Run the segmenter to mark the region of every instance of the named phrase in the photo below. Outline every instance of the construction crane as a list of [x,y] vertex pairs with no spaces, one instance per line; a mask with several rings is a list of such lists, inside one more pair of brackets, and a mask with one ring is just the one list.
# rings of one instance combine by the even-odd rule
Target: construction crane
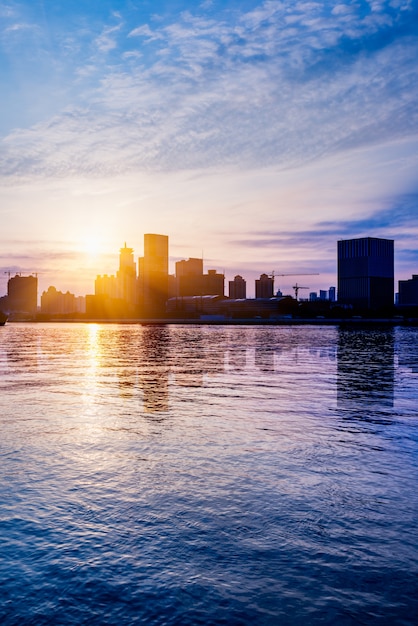
[[[274,292],[274,280],[275,276],[285,277],[286,276],[304,276],[309,275],[307,276],[315,275],[319,275],[319,273],[297,273],[281,274],[277,273],[273,270],[271,274],[270,273],[269,278],[272,278],[273,282],[273,294]],[[296,282],[296,285],[297,289],[295,290],[296,298],[297,300],[297,293],[299,289],[299,288],[304,289],[307,287],[298,287]],[[295,289],[295,286],[292,288]]]
[[295,293],[295,298],[297,301],[298,297],[298,293],[300,289],[309,289],[309,287],[301,286],[296,283],[292,288],[294,289]]

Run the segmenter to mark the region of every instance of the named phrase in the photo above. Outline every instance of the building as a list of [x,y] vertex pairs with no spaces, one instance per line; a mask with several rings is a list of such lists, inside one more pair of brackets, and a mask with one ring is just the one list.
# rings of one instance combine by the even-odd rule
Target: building
[[41,313],[47,315],[65,315],[77,313],[85,313],[85,298],[81,296],[76,297],[76,296],[68,291],[65,293],[57,290],[54,286],[50,286],[47,291],[44,291],[41,296]]
[[133,248],[127,247],[125,243],[119,254],[119,268],[115,275],[97,275],[95,282],[95,301],[90,298],[87,312],[95,311],[94,317],[132,317],[136,316],[138,304],[138,291],[136,269],[133,252]]
[[132,312],[136,309],[138,297],[137,290],[137,281],[136,266],[133,253],[133,248],[128,248],[125,241],[124,247],[120,249],[119,260],[119,269],[116,275],[117,293],[116,297],[124,301]]
[[418,306],[418,275],[412,275],[412,278],[408,280],[402,280],[398,281],[398,304],[401,306]]
[[17,275],[9,279],[7,286],[7,304],[8,310],[12,313],[21,313],[35,315],[37,311],[37,301],[38,279],[36,275],[25,276]]
[[229,281],[229,298],[234,299],[246,299],[246,281],[240,275],[236,275],[233,281]]
[[169,287],[168,271],[169,267],[169,245],[168,236],[157,234],[144,234],[144,256],[138,260],[139,276],[140,314],[145,317],[154,318],[165,316],[166,304],[168,299]]
[[330,302],[335,302],[336,300],[336,288],[333,286],[331,286],[328,291],[328,298]]
[[367,237],[363,238],[338,241],[338,303],[344,305],[350,305],[358,308],[375,309],[389,307],[394,304],[394,240]]
[[175,263],[176,273],[176,282],[177,286],[176,295],[180,297],[195,296],[214,295],[224,296],[224,286],[225,278],[223,273],[219,273],[214,269],[208,270],[207,274],[203,274],[203,259],[197,258],[191,258],[187,260],[181,260]]
[[105,296],[111,299],[117,299],[119,294],[119,288],[118,290],[117,280],[115,275],[109,275],[106,274],[102,275],[97,275],[95,282],[95,296]]
[[65,294],[57,290],[54,286],[50,286],[47,291],[43,291],[41,298],[41,313],[47,315],[62,315],[71,314],[76,312],[76,306],[75,295],[67,291]]
[[219,273],[214,269],[210,269],[207,273],[203,275],[203,291],[204,295],[215,295],[224,297],[224,289],[225,277],[223,273]]
[[328,300],[329,292],[326,290],[320,290],[319,293],[319,300],[324,301]]
[[274,281],[273,277],[269,276],[266,274],[261,274],[259,279],[255,279],[255,295],[256,299],[263,298],[269,298],[273,297],[274,293]]
[[176,280],[177,286],[177,291],[176,295],[181,297],[199,295],[204,295],[203,280],[203,259],[199,258],[190,258],[187,260],[181,260],[175,263]]

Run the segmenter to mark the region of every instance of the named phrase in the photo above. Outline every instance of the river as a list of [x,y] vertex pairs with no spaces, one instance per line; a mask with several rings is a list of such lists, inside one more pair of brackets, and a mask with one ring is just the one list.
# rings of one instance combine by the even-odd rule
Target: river
[[418,620],[418,329],[405,327],[364,329],[333,326],[145,326],[125,324],[42,324],[10,323],[0,329],[0,473],[0,622],[3,626],[42,625],[258,625],[267,626],[389,624],[415,625]]

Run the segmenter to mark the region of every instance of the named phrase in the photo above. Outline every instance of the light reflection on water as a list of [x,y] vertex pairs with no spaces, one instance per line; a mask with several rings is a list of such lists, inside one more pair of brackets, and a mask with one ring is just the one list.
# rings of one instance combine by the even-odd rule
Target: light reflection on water
[[337,624],[415,624],[418,610],[417,471],[418,328],[367,330],[331,327],[229,327],[50,324],[10,324],[0,329],[1,508],[0,521],[0,620],[2,624]]

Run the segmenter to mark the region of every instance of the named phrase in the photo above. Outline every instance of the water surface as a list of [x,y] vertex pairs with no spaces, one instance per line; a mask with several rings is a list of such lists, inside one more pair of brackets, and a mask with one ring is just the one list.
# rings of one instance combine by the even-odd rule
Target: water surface
[[1,421],[0,542],[0,624],[8,625],[249,624],[416,624],[418,620],[418,493],[418,329],[355,329],[332,327],[226,327],[69,324],[9,324],[0,329],[0,417]]

